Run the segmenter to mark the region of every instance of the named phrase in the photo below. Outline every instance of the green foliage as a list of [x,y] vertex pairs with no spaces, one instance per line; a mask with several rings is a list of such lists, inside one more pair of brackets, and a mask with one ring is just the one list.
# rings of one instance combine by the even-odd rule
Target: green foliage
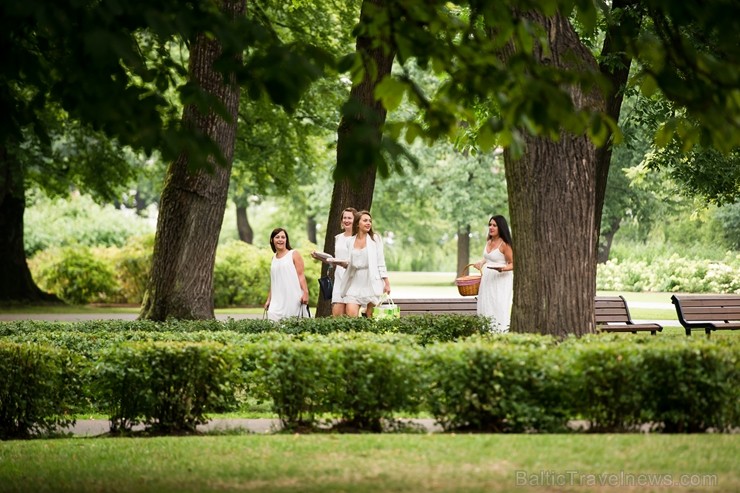
[[0,341],[0,374],[4,375],[0,383],[0,439],[19,438],[26,438],[39,433],[54,433],[57,427],[64,427],[75,423],[73,414],[78,403],[83,371],[83,366],[79,359],[68,351],[50,347],[28,344],[17,344]]
[[149,221],[136,215],[130,210],[128,214],[109,205],[105,206],[98,205],[87,195],[71,196],[67,198],[49,199],[38,195],[26,209],[24,217],[24,246],[26,255],[30,257],[37,252],[53,247],[80,245],[89,247],[106,246],[123,246],[131,236],[153,232],[153,227]]
[[265,302],[270,285],[270,271],[271,253],[268,249],[260,248],[238,241],[234,241],[218,246],[214,270],[214,302],[217,307],[244,305],[259,305]]
[[717,219],[722,225],[722,231],[726,241],[730,246],[736,250],[740,250],[740,202],[724,206],[718,209],[716,215]]
[[92,250],[84,247],[80,248],[67,247],[44,252],[34,259],[37,282],[41,288],[55,294],[67,303],[76,304],[84,304],[93,302],[116,301],[118,288],[116,281],[116,276],[110,264],[98,258]]
[[112,256],[121,298],[128,303],[141,303],[149,280],[155,238],[154,233],[146,236],[131,237],[121,249],[114,251]]
[[238,378],[238,357],[223,345],[210,343],[157,342],[153,343],[131,343],[119,345],[102,352],[95,368],[94,392],[100,400],[101,406],[108,412],[112,431],[125,431],[141,421],[153,431],[163,433],[184,432],[194,432],[197,425],[207,423],[206,412],[224,408],[234,397],[234,387]]
[[546,346],[534,347],[506,344],[503,340],[498,343],[486,344],[481,341],[465,344],[445,344],[432,346],[427,353],[422,356],[423,372],[426,384],[425,393],[429,410],[445,430],[501,432],[554,431],[565,429],[569,413],[567,375],[559,365],[558,359]]
[[669,292],[714,293],[740,293],[740,255],[728,256],[724,262],[701,260],[691,260],[680,257],[674,254],[667,258],[658,257],[650,261],[638,260],[611,260],[598,266],[597,279],[597,289],[609,291],[646,291]]

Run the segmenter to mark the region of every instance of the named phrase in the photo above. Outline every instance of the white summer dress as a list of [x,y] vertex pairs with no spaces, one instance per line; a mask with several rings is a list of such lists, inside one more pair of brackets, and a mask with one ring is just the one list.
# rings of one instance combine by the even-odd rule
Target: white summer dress
[[281,258],[277,258],[277,254],[273,256],[270,275],[271,279],[271,299],[267,314],[269,320],[276,321],[286,317],[308,316],[307,306],[301,303],[302,290],[299,281],[297,272],[293,260],[293,251],[291,250]]
[[[332,303],[344,303],[341,293],[342,288],[341,284],[346,271],[345,267],[334,263],[334,281],[332,295]],[[343,232],[335,236],[335,249],[334,258],[341,260],[349,260],[349,253],[347,241],[348,236],[345,236]]]
[[345,295],[343,299],[345,303],[351,303],[366,306],[370,303],[377,306],[380,302],[380,298],[373,287],[373,282],[369,268],[368,247],[361,249],[351,248],[350,259],[354,274],[349,286],[347,286]]
[[482,270],[482,277],[477,300],[477,314],[492,318],[491,329],[495,332],[508,332],[510,323],[510,316],[513,293],[513,271],[499,272],[493,269],[489,269],[488,266],[501,266],[506,264],[506,259],[499,247],[488,253],[484,247],[483,257],[486,263]]

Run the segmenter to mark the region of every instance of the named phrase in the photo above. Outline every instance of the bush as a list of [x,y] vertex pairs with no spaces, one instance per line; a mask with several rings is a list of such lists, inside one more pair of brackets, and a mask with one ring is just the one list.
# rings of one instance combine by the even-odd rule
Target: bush
[[110,415],[111,431],[128,430],[141,421],[154,431],[162,433],[185,432],[194,432],[197,425],[207,423],[205,412],[219,410],[234,402],[234,389],[238,379],[237,356],[223,345],[208,343],[155,342],[151,343],[128,343],[111,348],[103,352],[95,368],[94,392],[99,397],[101,405]]
[[81,376],[84,371],[80,360],[70,353],[59,349],[35,345],[0,342],[0,373],[3,377],[0,381],[0,439],[17,438],[27,438],[35,434],[56,432],[57,427],[66,427],[75,423],[73,413],[81,392]]
[[118,286],[115,273],[109,264],[97,258],[93,251],[83,247],[70,248],[44,252],[38,259],[34,259],[36,269],[35,278],[41,288],[55,294],[67,303],[76,304],[84,304],[94,302],[118,301]]
[[155,235],[151,235],[130,237],[127,242],[113,257],[114,264],[121,295],[125,303],[141,304],[149,278],[152,263]]
[[497,432],[554,431],[565,429],[569,413],[569,399],[564,398],[569,391],[563,372],[552,352],[542,348],[523,346],[511,346],[504,343],[492,344],[478,341],[471,343],[443,344],[432,346],[428,352],[422,355],[425,383],[424,393],[430,411],[445,430]]

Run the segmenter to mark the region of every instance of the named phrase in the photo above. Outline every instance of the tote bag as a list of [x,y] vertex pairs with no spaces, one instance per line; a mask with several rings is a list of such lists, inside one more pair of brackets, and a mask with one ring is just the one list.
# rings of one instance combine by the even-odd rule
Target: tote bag
[[389,297],[379,305],[374,308],[373,313],[373,318],[378,319],[391,319],[400,318],[400,307],[394,303],[392,299]]

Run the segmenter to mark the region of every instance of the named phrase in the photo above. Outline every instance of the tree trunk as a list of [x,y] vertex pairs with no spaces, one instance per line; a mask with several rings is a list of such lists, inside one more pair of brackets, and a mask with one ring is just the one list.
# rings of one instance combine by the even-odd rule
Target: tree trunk
[[243,205],[237,205],[236,209],[237,229],[240,240],[249,244],[253,244],[254,237],[254,233],[248,219],[247,206]]
[[[525,134],[523,157],[514,160],[509,149],[504,152],[515,256],[514,299],[510,329],[515,332],[532,332],[564,337],[569,334],[583,335],[594,331],[594,309],[597,231],[595,227],[595,177],[596,148],[585,135],[571,135],[562,133],[558,142]],[[547,18],[538,13],[528,12],[522,16],[543,26],[549,35],[551,53],[546,58],[542,52],[536,53],[543,64],[550,63],[560,67],[576,68],[572,64],[577,62],[581,70],[597,70],[595,59],[581,43],[567,19],[559,15]],[[603,101],[598,93],[584,93],[580,87],[569,87],[569,91],[576,108],[603,109]]]
[[[228,113],[229,121],[225,120],[212,111],[204,115],[193,105],[186,106],[183,116],[183,124],[197,129],[216,143],[228,164],[219,166],[212,157],[213,171],[189,169],[189,159],[186,153],[181,154],[169,167],[161,199],[151,274],[140,315],[141,319],[164,320],[169,318],[184,319],[214,319],[213,286],[213,271],[217,244],[225,209],[234,150],[239,98],[239,88],[231,77],[225,81],[223,75],[214,69],[213,64],[221,55],[220,43],[208,35],[198,34],[190,49],[189,75],[199,86],[222,102]],[[245,13],[245,0],[222,0],[220,8],[235,18]]]
[[[366,69],[363,80],[351,89],[348,106],[352,109],[352,114],[346,113],[342,116],[338,130],[337,155],[337,167],[351,171],[352,163],[368,158],[364,155],[358,155],[355,143],[359,138],[370,139],[377,149],[382,136],[382,127],[385,122],[387,112],[380,102],[374,96],[375,87],[386,76],[390,74],[396,51],[389,46],[373,46],[374,41],[364,36],[359,36],[356,43],[356,51],[361,56]],[[341,212],[348,207],[353,207],[359,210],[371,210],[376,176],[377,162],[372,162],[358,174],[338,178],[334,184],[324,243],[324,252],[334,254],[334,236],[341,231]],[[385,5],[385,0],[364,0],[361,8],[360,23],[367,22],[367,13]],[[328,316],[331,312],[331,302],[320,297],[316,312],[318,316]],[[328,267],[324,264],[322,268],[322,275],[326,274]]]
[[619,228],[621,223],[621,218],[612,218],[609,228],[604,234],[600,235],[597,263],[605,263],[609,260],[610,251],[615,235]]
[[24,222],[25,200],[24,177],[22,166],[12,153],[4,145],[0,150],[0,303],[13,302],[29,303],[50,302],[61,302],[56,296],[43,292],[34,282],[26,260],[24,245]]
[[[614,34],[616,27],[607,29],[600,59],[602,60],[599,66],[600,72],[610,81],[610,86],[605,96],[606,104],[606,113],[617,122],[620,116],[624,93],[629,74],[632,59],[626,53],[625,37]],[[596,182],[595,227],[598,236],[600,229],[613,147],[613,139],[609,138],[608,144],[598,149],[596,157]],[[636,0],[613,0],[611,11],[621,10],[619,30],[626,29],[629,25],[636,38],[641,24],[641,15]]]
[[313,244],[317,244],[317,223],[314,217],[307,217],[306,225],[307,231],[307,235],[308,241]]
[[470,263],[470,225],[459,226],[457,234],[457,273],[463,275],[467,275],[469,270],[470,269],[465,269],[466,265]]

